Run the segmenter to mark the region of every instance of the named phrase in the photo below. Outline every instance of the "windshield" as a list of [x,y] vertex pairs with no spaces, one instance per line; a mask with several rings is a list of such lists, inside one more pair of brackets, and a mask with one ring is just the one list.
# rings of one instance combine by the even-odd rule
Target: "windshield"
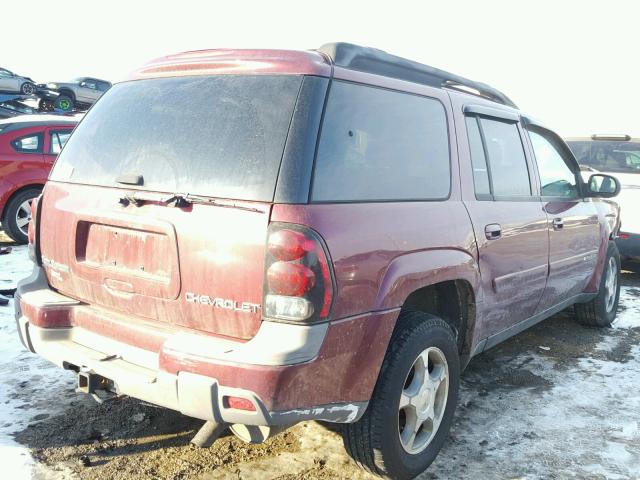
[[302,77],[282,75],[278,76],[261,75],[249,76],[224,75],[206,77],[200,76],[156,79],[126,82],[112,87],[90,111],[76,129],[63,150],[51,174],[52,180],[123,188],[116,180],[122,174],[142,175],[143,186],[125,187],[173,193],[186,193],[224,198],[264,201],[272,201],[278,172],[291,119]]
[[640,142],[618,141],[569,141],[568,144],[576,157],[580,165],[585,165],[599,171],[606,172],[629,173],[640,173]]

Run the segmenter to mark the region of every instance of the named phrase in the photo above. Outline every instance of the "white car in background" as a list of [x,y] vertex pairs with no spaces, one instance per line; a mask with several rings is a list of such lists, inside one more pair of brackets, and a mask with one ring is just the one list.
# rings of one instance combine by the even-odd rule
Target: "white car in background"
[[590,137],[582,138],[567,138],[566,141],[573,152],[581,167],[615,176],[620,182],[622,186],[621,193],[615,198],[615,202],[619,204],[621,211],[621,228],[619,237],[616,241],[621,256],[629,259],[640,260],[640,138],[634,138],[629,135],[594,135]]
[[0,92],[15,93],[19,93],[25,95],[31,95],[36,92],[36,88],[35,84],[31,78],[20,76],[4,68],[0,68]]

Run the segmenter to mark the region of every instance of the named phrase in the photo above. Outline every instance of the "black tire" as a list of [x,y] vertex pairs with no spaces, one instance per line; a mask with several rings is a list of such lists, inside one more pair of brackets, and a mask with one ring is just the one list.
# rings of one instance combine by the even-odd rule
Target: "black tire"
[[[600,327],[609,327],[615,319],[620,295],[620,272],[621,262],[618,250],[614,242],[609,242],[608,248],[598,293],[596,297],[590,301],[585,303],[575,304],[574,309],[579,323],[587,326]],[[611,288],[607,283],[608,279],[608,272],[610,268],[615,268],[615,288]],[[613,298],[611,298],[611,291],[613,291]]]
[[36,86],[32,83],[30,82],[25,82],[21,85],[20,92],[24,95],[31,95],[35,94],[36,90]]
[[[458,397],[460,369],[460,363],[455,336],[450,327],[441,319],[435,316],[416,311],[403,311],[400,316],[385,357],[373,394],[366,411],[360,420],[354,423],[345,425],[343,429],[343,439],[346,450],[358,465],[371,473],[385,478],[398,479],[412,479],[427,469],[436,457],[445,442],[452,423]],[[444,407],[442,419],[433,437],[424,450],[414,454],[409,453],[403,446],[400,437],[402,418],[399,407],[402,392],[412,380],[409,374],[413,371],[413,365],[420,353],[431,347],[436,347],[446,358],[448,369],[448,395],[446,401],[442,400]]]
[[23,233],[17,223],[16,219],[16,215],[21,205],[26,201],[32,200],[39,196],[41,192],[41,188],[30,188],[19,192],[10,199],[5,208],[2,220],[2,226],[6,234],[18,244],[25,244],[28,240],[26,233]]
[[69,112],[73,110],[75,102],[74,102],[73,98],[65,94],[61,94],[55,99],[54,104],[55,108],[61,110],[65,112]]

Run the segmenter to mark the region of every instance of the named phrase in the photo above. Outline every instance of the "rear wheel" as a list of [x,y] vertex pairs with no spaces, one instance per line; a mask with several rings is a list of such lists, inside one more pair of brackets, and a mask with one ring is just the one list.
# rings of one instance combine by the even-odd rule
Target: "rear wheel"
[[608,246],[607,255],[598,293],[596,297],[588,302],[574,305],[574,308],[579,322],[585,325],[599,327],[608,327],[615,320],[620,294],[620,281],[619,283],[621,261],[618,250],[614,242],[610,242]]
[[6,234],[16,242],[20,244],[27,243],[28,224],[31,219],[31,202],[40,195],[41,191],[39,188],[29,188],[14,195],[7,204],[2,221],[2,225]]
[[411,479],[423,472],[435,459],[448,435],[457,401],[460,367],[455,337],[449,326],[440,318],[420,312],[407,312],[401,314],[384,361],[377,384],[367,410],[361,419],[355,423],[345,425],[343,432],[344,443],[348,452],[361,467],[379,476],[396,479]]
[[27,95],[32,95],[36,92],[36,88],[34,84],[30,82],[24,82],[21,86],[20,90],[22,94]]

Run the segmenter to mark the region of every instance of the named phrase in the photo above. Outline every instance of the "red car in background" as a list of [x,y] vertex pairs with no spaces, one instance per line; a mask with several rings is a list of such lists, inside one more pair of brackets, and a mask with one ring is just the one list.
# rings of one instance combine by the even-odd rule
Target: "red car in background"
[[40,193],[48,177],[51,167],[79,119],[74,118],[40,115],[29,115],[0,121],[0,222],[6,234],[18,243],[27,243],[27,229],[31,214],[31,203]]

